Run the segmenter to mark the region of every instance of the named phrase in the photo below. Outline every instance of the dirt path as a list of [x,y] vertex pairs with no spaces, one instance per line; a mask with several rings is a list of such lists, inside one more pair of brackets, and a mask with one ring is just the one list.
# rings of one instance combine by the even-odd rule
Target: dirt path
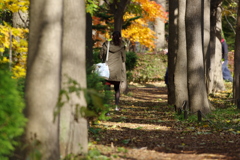
[[131,86],[128,94],[121,97],[121,104],[122,110],[119,112],[111,112],[111,119],[107,121],[102,121],[97,125],[91,126],[90,139],[92,146],[90,146],[90,150],[94,148],[101,152],[101,154],[110,159],[118,160],[122,159],[127,160],[204,160],[216,159],[233,160],[240,159],[240,134],[232,134],[228,132],[215,130],[206,122],[193,125],[189,122],[187,123],[174,118],[176,115],[173,108],[167,105],[167,91],[165,85],[162,83],[149,84],[145,86]]

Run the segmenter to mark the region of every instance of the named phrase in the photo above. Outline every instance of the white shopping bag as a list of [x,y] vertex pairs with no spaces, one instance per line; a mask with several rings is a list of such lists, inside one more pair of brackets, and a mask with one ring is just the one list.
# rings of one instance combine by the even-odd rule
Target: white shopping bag
[[107,79],[110,77],[110,73],[108,65],[105,63],[99,63],[97,64],[96,65],[95,72],[101,77]]

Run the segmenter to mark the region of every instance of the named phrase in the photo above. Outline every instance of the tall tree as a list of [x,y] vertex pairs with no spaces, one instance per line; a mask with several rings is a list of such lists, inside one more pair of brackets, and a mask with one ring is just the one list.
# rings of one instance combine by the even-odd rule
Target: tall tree
[[62,0],[49,0],[41,1],[31,0],[30,7],[30,22],[29,45],[29,49],[27,63],[26,92],[25,90],[26,102],[26,114],[28,121],[26,128],[26,143],[29,148],[26,154],[30,154],[34,149],[38,149],[42,154],[42,159],[49,160],[59,160],[60,156],[59,151],[59,135],[58,131],[59,121],[57,120],[53,123],[54,116],[53,111],[57,103],[60,87],[60,68],[61,52],[62,20]]
[[240,41],[240,2],[238,2],[238,11],[237,20],[236,33],[235,46],[234,63],[234,72],[233,89],[233,96],[235,100],[235,104],[238,104],[238,108],[240,104],[240,69],[239,71],[240,65],[240,45],[239,47]]
[[186,9],[186,26],[187,34],[186,32],[187,46],[187,63],[188,85],[189,105],[191,112],[195,112],[199,110],[203,113],[206,113],[210,112],[210,105],[208,100],[205,82],[204,66],[203,59],[202,35],[202,30],[201,26],[202,22],[202,11],[200,6],[202,6],[202,1],[196,0],[187,0]]
[[213,64],[214,64],[215,58],[214,54],[211,54],[210,49],[210,32],[211,26],[210,20],[211,8],[211,4],[210,0],[204,0],[203,7],[202,6],[203,20],[203,48],[204,54],[203,52],[204,57],[204,61],[206,78],[206,85],[208,93],[211,93],[213,89],[213,80],[214,68],[215,68]]
[[93,33],[92,28],[92,17],[90,13],[86,13],[86,62],[87,68],[93,65],[93,43],[92,34],[93,36],[92,31]]
[[220,90],[225,90],[224,82],[223,78],[222,69],[222,49],[221,38],[223,38],[222,31],[222,12],[221,3],[219,3],[216,7],[216,23],[215,30],[216,28],[215,40],[215,66],[216,70],[214,76],[215,76],[214,79],[215,81],[214,92]]
[[179,3],[178,24],[178,48],[176,56],[176,65],[174,74],[175,94],[175,104],[177,108],[181,108],[182,105],[184,101],[188,101],[187,79],[187,71],[186,73],[187,67],[187,61],[186,42],[186,36],[185,21],[186,1],[187,0],[179,0],[178,5]]
[[[62,89],[66,91],[69,84],[69,78],[74,80],[79,83],[81,88],[86,88],[86,80],[85,47],[85,34],[86,26],[84,22],[86,21],[85,8],[85,2],[80,0],[81,1],[69,0],[63,0],[63,34],[62,41],[63,39],[62,50],[62,66],[61,64],[62,72]],[[65,157],[66,155],[71,154],[78,155],[81,153],[87,153],[87,123],[86,119],[82,118],[80,114],[75,112],[81,110],[81,107],[86,107],[86,103],[85,98],[82,91],[79,98],[74,92],[69,95],[69,100],[62,108],[60,115],[60,142],[61,156]]]
[[219,90],[223,90],[225,89],[223,81],[222,73],[221,68],[221,63],[222,53],[220,39],[221,41],[221,31],[222,33],[221,24],[221,5],[220,5],[222,0],[212,0],[211,3],[211,10],[210,21],[211,19],[210,26],[210,52],[208,58],[209,58],[208,63],[208,75],[207,73],[208,81],[208,93],[212,93]]
[[169,2],[169,29],[168,54],[168,104],[173,105],[175,104],[175,94],[174,79],[175,61],[176,56],[177,52],[178,44],[178,5],[178,0],[172,0],[170,1]]
[[[43,1],[36,1],[32,0],[30,10],[30,20],[29,53],[27,62],[26,97],[27,110],[26,110],[28,121],[25,138],[28,148],[25,156],[31,155],[37,149],[42,154],[42,159],[51,160],[60,159],[60,147],[62,156],[73,153],[77,155],[87,152],[87,123],[85,119],[81,117],[79,111],[82,107],[86,107],[85,98],[82,91],[80,93],[80,98],[75,94],[69,91],[69,101],[65,102],[60,115],[61,121],[61,128],[59,128],[59,116],[52,113],[56,108],[60,92],[60,88],[66,89],[69,82],[69,78],[73,80],[75,84],[80,84],[81,88],[86,88],[86,77],[85,32],[86,28],[85,21],[85,1],[57,1],[53,0]],[[61,137],[58,135],[60,130]]]

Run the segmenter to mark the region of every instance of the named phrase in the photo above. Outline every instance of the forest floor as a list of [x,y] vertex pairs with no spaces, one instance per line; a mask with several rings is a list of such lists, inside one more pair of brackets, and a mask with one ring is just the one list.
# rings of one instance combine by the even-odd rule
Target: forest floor
[[[163,81],[157,83],[149,83],[144,85],[136,84],[129,84],[129,93],[121,96],[121,111],[118,112],[112,111],[109,117],[110,119],[105,121],[101,121],[97,124],[90,126],[89,133],[89,140],[90,144],[89,149],[92,159],[133,160],[213,160],[235,160],[240,159],[240,113],[237,108],[229,103],[230,93],[226,91],[217,93],[212,96],[211,100],[214,107],[218,108],[218,112],[214,112],[215,116],[204,117],[200,123],[194,114],[185,121],[182,115],[177,115],[173,106],[167,105],[167,88]],[[234,112],[234,116],[226,117],[227,112]],[[222,108],[225,112],[220,112]]]

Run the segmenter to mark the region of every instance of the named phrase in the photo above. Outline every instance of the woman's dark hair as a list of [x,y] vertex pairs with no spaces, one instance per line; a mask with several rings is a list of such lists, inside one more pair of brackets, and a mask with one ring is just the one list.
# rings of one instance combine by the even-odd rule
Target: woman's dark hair
[[114,31],[112,34],[112,38],[114,45],[120,46],[121,44],[121,38],[120,40],[121,36],[121,33],[118,31]]

